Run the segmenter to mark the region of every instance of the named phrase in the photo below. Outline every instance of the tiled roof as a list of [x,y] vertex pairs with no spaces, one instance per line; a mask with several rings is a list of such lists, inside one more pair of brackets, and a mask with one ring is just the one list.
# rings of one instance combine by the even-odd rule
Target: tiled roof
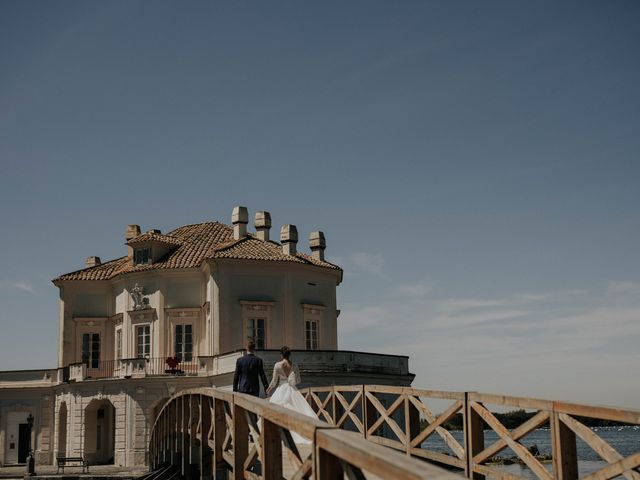
[[226,245],[216,246],[209,254],[209,258],[225,258],[276,261],[294,262],[304,264],[309,264],[334,269],[341,270],[338,266],[325,261],[320,261],[315,259],[309,255],[299,253],[294,256],[284,254],[280,244],[273,242],[260,240],[252,236],[249,236],[243,239],[233,241]]
[[159,234],[151,231],[140,235],[126,242],[129,246],[137,243],[150,242],[158,242],[171,245],[181,245],[183,242],[176,238],[172,236]]
[[[165,242],[168,237],[178,247],[163,258],[152,264],[136,265],[126,256],[95,266],[62,275],[54,280],[107,280],[122,274],[141,271],[165,269],[192,268],[200,266],[206,258],[223,258],[289,262],[311,265],[337,270],[342,270],[336,265],[314,259],[309,255],[299,253],[294,256],[283,254],[280,244],[260,240],[250,235],[240,240],[233,240],[233,228],[217,222],[209,222],[180,227],[164,235],[148,232],[129,241],[128,244],[156,240]],[[161,236],[163,240],[156,238]]]

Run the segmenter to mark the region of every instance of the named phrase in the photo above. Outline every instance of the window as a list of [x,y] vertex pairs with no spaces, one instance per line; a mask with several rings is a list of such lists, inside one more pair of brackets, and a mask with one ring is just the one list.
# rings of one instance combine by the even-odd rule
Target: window
[[242,332],[244,334],[241,339],[243,347],[249,339],[255,343],[257,349],[263,350],[269,348],[273,348],[270,326],[271,318],[271,312],[275,302],[264,300],[240,300],[242,311]]
[[117,328],[115,334],[116,334],[115,343],[115,359],[119,361],[122,357],[122,328]]
[[151,249],[149,248],[145,248],[143,249],[136,249],[134,253],[134,263],[137,264],[146,264],[151,263]]
[[177,357],[184,362],[191,362],[193,358],[193,328],[191,324],[179,324],[175,326],[175,357]]
[[261,350],[265,349],[266,342],[265,339],[265,318],[249,318],[247,322],[247,338],[251,340],[255,343],[257,349]]
[[140,325],[136,327],[137,349],[137,358],[149,358],[150,354],[150,325]]
[[318,350],[318,320],[306,320],[305,324],[306,324],[305,332],[306,346],[307,350]]
[[99,368],[100,350],[100,335],[97,333],[84,333],[82,339],[82,362],[89,368]]
[[[306,350],[318,350],[321,344],[320,340],[320,328],[325,308],[323,305],[302,303],[303,313],[304,339]],[[322,343],[326,346],[326,338]]]

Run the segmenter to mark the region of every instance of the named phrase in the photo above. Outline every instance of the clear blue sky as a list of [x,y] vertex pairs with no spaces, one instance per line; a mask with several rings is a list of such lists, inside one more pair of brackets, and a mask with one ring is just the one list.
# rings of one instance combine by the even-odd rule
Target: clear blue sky
[[253,2],[5,1],[0,3],[0,245],[0,368],[9,369],[55,366],[57,346],[57,292],[50,279],[81,267],[86,256],[98,255],[104,260],[122,255],[125,226],[131,222],[165,231],[184,224],[215,219],[228,222],[234,205],[271,211],[274,224],[296,223],[303,238],[318,227],[326,232],[329,258],[342,264],[346,272],[339,290],[341,348],[409,354],[418,387],[475,390],[640,407],[640,161],[640,2],[506,2],[329,2]]

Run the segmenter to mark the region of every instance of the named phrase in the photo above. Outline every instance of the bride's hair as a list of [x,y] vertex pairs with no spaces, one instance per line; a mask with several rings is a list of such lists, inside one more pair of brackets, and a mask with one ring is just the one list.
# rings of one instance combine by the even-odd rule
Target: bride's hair
[[289,360],[290,354],[291,354],[291,350],[286,346],[283,346],[280,350],[280,352],[283,358]]

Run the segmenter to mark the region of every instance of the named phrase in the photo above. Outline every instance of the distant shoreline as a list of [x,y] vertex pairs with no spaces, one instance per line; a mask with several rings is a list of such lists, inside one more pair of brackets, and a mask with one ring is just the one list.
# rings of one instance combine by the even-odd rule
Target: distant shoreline
[[[492,413],[500,421],[502,425],[508,429],[516,428],[536,415],[538,412],[527,412],[523,410],[516,410],[505,413]],[[605,427],[629,427],[638,426],[635,424],[597,419],[589,417],[584,417],[576,416],[575,418],[584,425],[592,428]],[[450,431],[463,430],[463,417],[462,413],[458,413],[442,425],[445,429]],[[425,419],[421,419],[421,430],[427,427],[428,423]],[[490,427],[484,422],[484,429],[490,429]],[[544,428],[544,424],[539,428]]]

